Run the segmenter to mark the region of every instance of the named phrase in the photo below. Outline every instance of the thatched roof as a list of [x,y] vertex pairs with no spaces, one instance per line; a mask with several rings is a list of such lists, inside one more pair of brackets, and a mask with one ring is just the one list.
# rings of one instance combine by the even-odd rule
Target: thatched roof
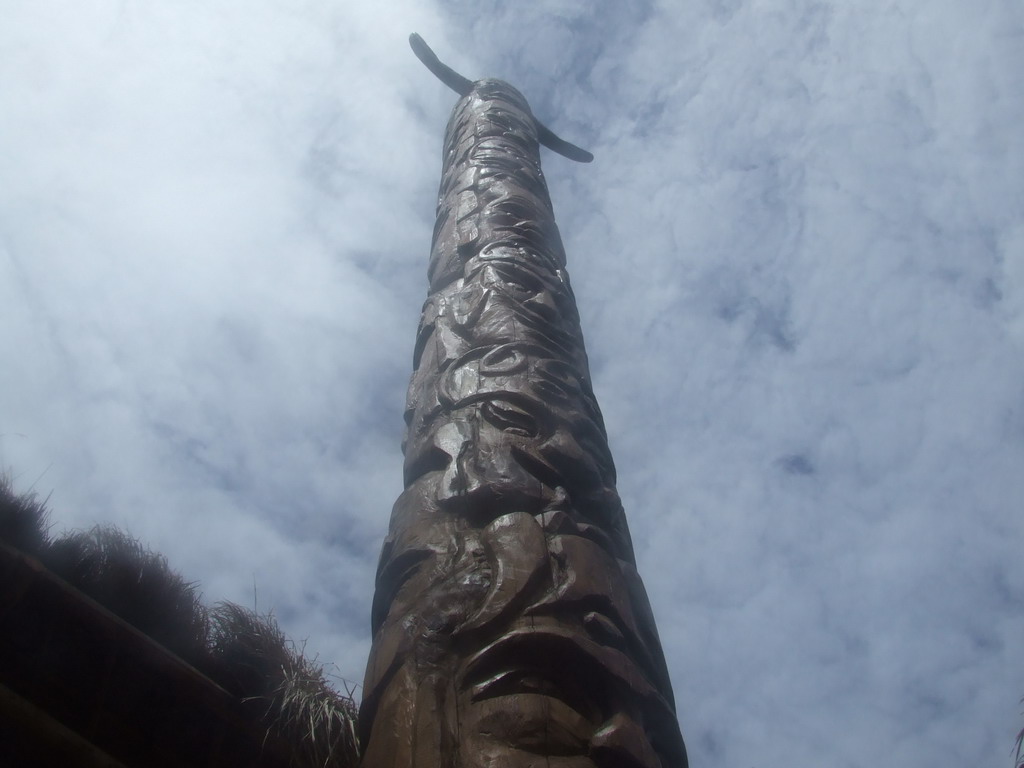
[[0,726],[0,757],[15,758],[17,765],[162,766],[290,766],[294,768],[353,768],[358,762],[354,702],[328,685],[322,669],[289,642],[273,619],[227,602],[206,608],[196,588],[169,567],[166,559],[115,528],[99,527],[50,539],[45,505],[32,495],[15,495],[8,480],[0,480],[0,722],[9,724],[9,734]]

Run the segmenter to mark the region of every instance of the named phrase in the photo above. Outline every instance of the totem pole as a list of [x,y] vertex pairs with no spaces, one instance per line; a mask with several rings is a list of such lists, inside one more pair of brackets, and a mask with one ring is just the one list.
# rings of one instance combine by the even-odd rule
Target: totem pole
[[441,184],[429,268],[429,294],[422,311],[406,408],[405,489],[395,505],[379,565],[372,617],[374,640],[366,674],[360,724],[367,768],[685,768],[687,761],[663,654],[646,594],[637,572],[602,418],[592,390],[578,314],[565,266],[565,256],[540,165],[539,142],[577,161],[593,158],[538,124],[521,93],[500,80],[468,81],[441,63],[417,35],[410,39],[417,57],[461,95],[446,130]]

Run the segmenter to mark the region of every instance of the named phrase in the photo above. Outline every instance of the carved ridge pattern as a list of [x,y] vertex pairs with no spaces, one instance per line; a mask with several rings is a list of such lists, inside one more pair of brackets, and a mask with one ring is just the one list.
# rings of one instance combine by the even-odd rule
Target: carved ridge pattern
[[405,490],[397,500],[381,556],[372,616],[374,641],[368,665],[360,720],[367,768],[457,767],[680,768],[687,766],[668,675],[647,597],[636,569],[602,419],[594,394],[564,253],[541,168],[536,123],[523,96],[505,82],[482,79],[457,104],[447,127],[436,223],[428,272],[430,291],[422,313],[406,407]]

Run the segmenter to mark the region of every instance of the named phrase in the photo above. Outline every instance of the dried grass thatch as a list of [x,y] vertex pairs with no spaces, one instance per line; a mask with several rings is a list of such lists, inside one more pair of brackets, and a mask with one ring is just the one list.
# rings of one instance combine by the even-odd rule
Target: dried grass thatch
[[[1024,727],[1018,733],[1015,740],[1014,761],[1015,768],[1024,768]],[[1022,699],[1022,703],[1024,703],[1024,699]]]
[[15,495],[9,478],[3,475],[0,479],[0,541],[41,560],[48,569],[197,668],[252,708],[253,716],[290,751],[292,768],[354,768],[360,763],[356,724],[357,708],[350,695],[341,695],[327,683],[322,667],[299,650],[287,639],[272,616],[259,614],[229,602],[206,609],[195,586],[170,568],[165,558],[113,526],[99,526],[49,540],[45,504],[36,500],[35,494]]
[[210,609],[210,638],[209,653],[211,664],[210,671],[226,689],[243,698],[263,697],[274,688],[284,669],[290,666],[292,662],[287,639],[272,617],[265,617],[233,603],[223,602]]
[[28,554],[38,555],[48,542],[48,513],[44,501],[40,501],[34,492],[19,495],[14,492],[12,478],[6,473],[0,473],[0,540],[12,547]]
[[353,768],[360,762],[356,728],[357,709],[351,697],[339,695],[327,682],[322,667],[304,654],[286,639],[272,616],[260,615],[232,603],[221,603],[211,611],[211,655],[217,671],[211,673],[233,693],[259,706],[268,729],[293,749],[291,765],[297,768]]
[[111,526],[97,526],[87,531],[78,531],[67,534],[51,543],[41,558],[52,571],[126,621],[161,644],[193,663],[205,652],[208,632],[208,618],[195,584],[187,582],[169,566],[165,557],[150,550],[129,535]]

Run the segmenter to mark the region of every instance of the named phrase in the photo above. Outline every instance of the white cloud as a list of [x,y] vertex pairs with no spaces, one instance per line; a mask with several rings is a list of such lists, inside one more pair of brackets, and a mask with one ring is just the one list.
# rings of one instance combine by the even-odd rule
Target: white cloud
[[1012,0],[983,4],[768,2],[581,6],[367,5],[252,3],[153,5],[93,2],[68,7],[44,1],[7,9],[0,35],[0,260],[1,458],[28,484],[51,491],[57,527],[115,521],[160,550],[210,598],[251,603],[254,577],[261,608],[274,607],[287,630],[351,680],[362,677],[375,558],[400,481],[401,409],[424,280],[444,123],[454,98],[409,53],[404,37],[416,30],[466,76],[504,76],[526,93],[539,117],[560,135],[596,153],[591,167],[544,156],[634,539],[673,675],[683,729],[694,765],[995,763],[1008,758],[1024,684],[1014,653],[1021,630],[1021,466],[1024,425],[1022,184],[1021,16]]

